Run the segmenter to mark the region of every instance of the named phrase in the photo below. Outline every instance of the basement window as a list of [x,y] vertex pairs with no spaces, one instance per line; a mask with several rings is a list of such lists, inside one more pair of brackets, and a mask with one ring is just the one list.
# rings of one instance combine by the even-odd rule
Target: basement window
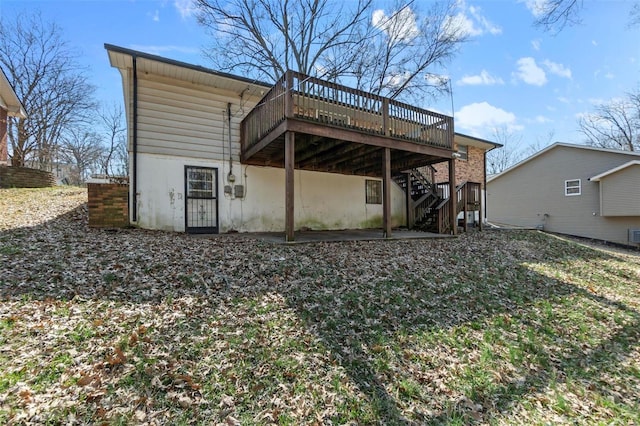
[[382,204],[382,182],[377,180],[365,180],[366,204]]
[[579,179],[575,179],[571,180],[566,180],[565,183],[565,196],[570,196],[581,195],[581,180]]

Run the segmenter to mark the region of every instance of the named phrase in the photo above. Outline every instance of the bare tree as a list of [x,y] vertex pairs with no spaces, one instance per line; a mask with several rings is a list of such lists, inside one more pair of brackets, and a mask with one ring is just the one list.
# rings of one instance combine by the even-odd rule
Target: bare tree
[[101,161],[101,172],[107,176],[126,174],[126,169],[122,163],[124,159],[121,154],[124,146],[124,152],[126,155],[126,125],[124,121],[124,113],[121,104],[114,104],[109,107],[104,107],[99,111],[98,115],[103,135],[103,155]]
[[548,31],[559,32],[567,25],[571,26],[581,22],[580,14],[583,7],[583,0],[544,0],[533,2],[533,12],[536,17],[535,24],[543,28]]
[[518,135],[504,127],[494,129],[494,140],[503,146],[492,150],[487,153],[487,174],[496,174],[500,173],[523,159],[525,155],[521,145],[522,139],[522,135]]
[[[443,67],[455,55],[463,42],[467,39],[467,35],[460,22],[452,18],[455,13],[456,3],[433,3],[426,12],[421,13],[417,6],[397,2],[388,17],[380,11],[375,11],[367,36],[362,38],[358,53],[350,62],[344,74],[354,76],[356,80],[356,87],[369,92],[393,98],[401,97],[418,99],[432,93],[447,91],[449,79],[430,72],[435,67]],[[341,46],[339,50],[348,50],[350,46]]]
[[275,81],[289,68],[308,74],[314,74],[320,58],[331,48],[343,44],[354,45],[358,40],[358,29],[368,18],[367,12],[373,0],[358,0],[352,5],[347,2],[339,4],[322,0],[193,0],[198,12],[198,21],[209,30],[212,36],[213,44],[206,52],[217,67],[224,70],[240,70],[250,75]]
[[[531,8],[536,18],[535,25],[539,26],[547,31],[556,32],[562,31],[566,26],[570,26],[581,23],[581,13],[584,6],[583,0],[536,0],[531,2]],[[636,2],[631,6],[629,18],[629,26],[633,27],[640,24],[640,3]]]
[[640,90],[630,93],[624,98],[597,105],[594,113],[588,114],[580,118],[579,125],[580,130],[587,138],[587,144],[594,146],[632,151],[640,150]]
[[632,8],[630,15],[629,23],[629,27],[631,27],[640,26],[640,3],[635,3]]
[[546,134],[542,135],[537,135],[534,143],[528,145],[523,151],[523,157],[528,157],[534,155],[556,142],[557,142],[554,129],[550,129]]
[[44,22],[39,14],[17,17],[12,23],[5,19],[0,20],[0,63],[6,71],[9,80],[28,114],[28,118],[17,121],[10,118],[9,127],[9,141],[12,163],[16,166],[24,166],[27,160],[43,169],[49,168],[61,136],[66,130],[78,125],[94,107],[93,89],[78,62],[76,54],[62,37],[60,28],[53,23]]
[[[198,13],[198,20],[212,34],[212,46],[205,52],[219,69],[241,73],[274,82],[288,69],[330,80],[348,83],[364,90],[392,97],[400,97],[407,93],[425,92],[433,83],[428,69],[446,63],[466,38],[461,23],[451,17],[456,3],[452,0],[447,4],[434,6],[423,16],[418,15],[412,0],[407,4],[397,3],[389,14],[372,10],[372,0],[355,0],[351,2],[327,0],[194,0]],[[446,86],[446,80],[441,80],[436,86]]]
[[91,130],[85,129],[76,129],[76,130],[65,133],[60,146],[60,156],[63,161],[73,166],[73,173],[70,184],[80,184],[85,182],[91,172],[101,169],[101,159],[104,154],[104,147],[101,143],[100,135]]

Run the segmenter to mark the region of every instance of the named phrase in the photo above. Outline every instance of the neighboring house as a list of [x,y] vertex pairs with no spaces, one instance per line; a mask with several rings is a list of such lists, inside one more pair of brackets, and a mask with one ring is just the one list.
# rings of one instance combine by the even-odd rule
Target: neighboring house
[[[455,166],[453,118],[371,94],[289,71],[273,85],[111,45],[105,45],[112,66],[118,68],[122,77],[128,128],[128,143],[130,158],[130,221],[140,227],[184,232],[285,231],[287,240],[293,239],[295,229],[349,229],[382,227],[388,237],[395,226],[429,223],[440,232],[456,232],[455,218],[462,205],[446,199],[452,191],[462,198],[463,189],[447,176],[447,184],[438,186],[432,173],[422,174],[418,169],[442,163]],[[478,178],[480,184],[484,178],[484,167]]]
[[503,172],[488,179],[487,190],[488,220],[492,223],[527,227],[536,227],[547,231],[595,239],[622,244],[637,244],[640,240],[640,153],[597,148],[563,143],[555,143]]
[[8,162],[8,151],[7,147],[8,129],[8,117],[13,117],[26,118],[26,112],[21,102],[18,98],[14,90],[10,84],[4,72],[0,68],[0,165],[6,165]]

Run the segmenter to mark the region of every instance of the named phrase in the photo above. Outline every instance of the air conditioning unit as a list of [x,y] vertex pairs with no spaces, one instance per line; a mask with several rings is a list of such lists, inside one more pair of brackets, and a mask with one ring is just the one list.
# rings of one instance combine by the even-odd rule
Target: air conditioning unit
[[640,229],[629,229],[629,242],[633,243],[640,244]]

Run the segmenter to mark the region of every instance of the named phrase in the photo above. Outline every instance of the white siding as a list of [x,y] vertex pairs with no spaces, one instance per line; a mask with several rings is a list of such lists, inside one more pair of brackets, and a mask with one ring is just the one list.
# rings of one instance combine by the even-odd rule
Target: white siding
[[[162,154],[203,159],[220,160],[228,159],[230,149],[234,160],[239,160],[240,146],[240,122],[256,103],[257,99],[241,99],[238,94],[206,86],[201,86],[178,81],[168,81],[164,78],[147,76],[138,80],[138,153]],[[227,115],[227,103],[231,103],[231,150],[229,146],[229,129]]]
[[[284,231],[285,211],[285,178],[284,169],[241,165],[234,162],[233,169],[237,184],[245,185],[246,198],[237,198],[223,194],[229,169],[228,163],[219,161],[151,154],[139,154],[139,165],[138,204],[139,216],[138,225],[143,228],[183,232],[185,228],[184,165],[218,168],[218,181],[220,231],[225,232],[233,229],[241,232]],[[295,228],[308,227],[315,230],[330,229],[350,229],[382,227],[382,205],[365,204],[365,177],[295,170]],[[404,204],[404,191],[394,183],[392,187],[392,222],[394,226],[404,225],[406,216]]]

